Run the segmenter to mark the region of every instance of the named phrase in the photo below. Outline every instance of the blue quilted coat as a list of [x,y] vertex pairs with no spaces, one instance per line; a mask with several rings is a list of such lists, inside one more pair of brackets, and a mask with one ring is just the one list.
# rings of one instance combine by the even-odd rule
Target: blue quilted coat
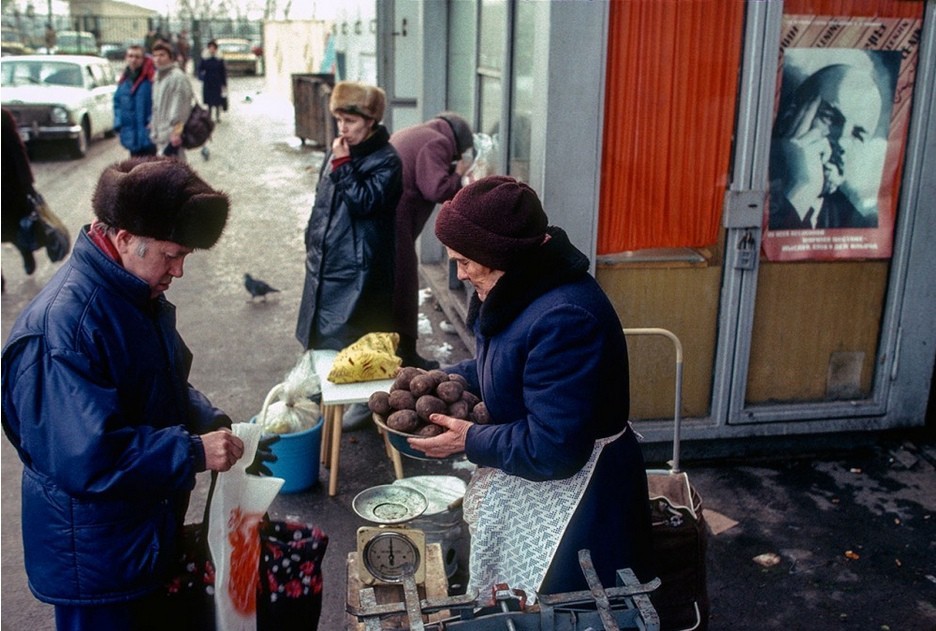
[[110,259],[88,238],[87,227],[81,231],[70,258],[19,316],[2,351],[2,415],[4,431],[23,461],[22,518],[25,563],[31,589],[38,599],[54,604],[77,605],[110,603],[136,598],[161,586],[166,578],[196,472],[205,469],[204,452],[198,435],[231,422],[187,382],[192,356],[175,329],[175,307],[163,297],[151,301],[148,285]]
[[153,61],[147,56],[140,73],[134,80],[127,70],[122,76],[113,97],[115,129],[118,131],[121,145],[132,153],[138,153],[153,146],[148,129],[152,113]]
[[[474,294],[467,319],[476,336],[476,357],[449,368],[469,380],[469,389],[486,402],[493,424],[469,427],[465,453],[470,461],[534,481],[567,479],[581,469],[590,457],[595,439],[614,435],[626,427],[629,409],[629,376],[626,344],[619,318],[598,284],[588,273],[588,259],[571,244],[561,228],[549,228],[550,240],[523,262],[506,271],[482,303]],[[603,585],[614,585],[616,569],[631,567],[643,581],[653,578],[650,556],[651,523],[644,461],[633,431],[628,429],[623,436],[604,448],[582,500],[567,529],[540,590],[544,594],[588,589],[577,561],[577,550],[588,547]]]

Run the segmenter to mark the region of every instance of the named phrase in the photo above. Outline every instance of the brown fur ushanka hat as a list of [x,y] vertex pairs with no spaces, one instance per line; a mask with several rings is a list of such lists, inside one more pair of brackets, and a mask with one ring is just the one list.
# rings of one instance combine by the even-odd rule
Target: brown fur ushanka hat
[[174,159],[159,157],[129,159],[109,166],[101,174],[92,199],[94,214],[104,224],[128,231],[134,235],[172,242],[194,249],[209,249],[219,240],[225,226],[229,210],[228,195],[214,189],[201,179],[189,165]]
[[381,122],[385,110],[386,98],[384,90],[378,87],[351,81],[340,81],[334,87],[330,99],[330,110],[333,115],[339,111],[372,119],[377,122]]

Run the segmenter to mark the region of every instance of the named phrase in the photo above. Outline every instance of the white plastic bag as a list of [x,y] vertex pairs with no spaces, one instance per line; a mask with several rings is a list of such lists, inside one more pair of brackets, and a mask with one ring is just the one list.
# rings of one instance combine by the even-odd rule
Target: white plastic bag
[[259,425],[248,423],[233,424],[232,432],[244,442],[244,454],[231,469],[218,475],[209,511],[208,545],[215,567],[215,592],[216,628],[225,631],[256,631],[257,593],[259,577],[260,542],[259,524],[284,482],[283,478],[261,477],[245,473],[247,468],[253,461],[262,431]]
[[462,179],[463,186],[498,172],[498,163],[499,139],[497,134],[491,135],[480,133],[474,133],[473,139],[475,154],[474,162]]
[[[277,385],[269,394],[259,415],[257,421],[264,431],[279,434],[284,434],[304,431],[314,426],[321,414],[320,406],[310,398],[321,393],[321,381],[314,368],[313,350],[304,353],[282,383]],[[273,400],[278,396],[279,400]]]

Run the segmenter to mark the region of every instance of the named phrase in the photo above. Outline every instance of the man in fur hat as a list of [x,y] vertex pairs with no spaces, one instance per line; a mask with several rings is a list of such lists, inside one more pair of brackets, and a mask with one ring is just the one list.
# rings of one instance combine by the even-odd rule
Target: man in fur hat
[[82,229],[69,259],[17,318],[2,353],[2,427],[23,461],[22,512],[25,563],[31,591],[41,601],[54,604],[58,629],[168,629],[162,590],[176,558],[178,537],[198,471],[226,471],[243,455],[243,444],[229,429],[232,420],[187,382],[192,356],[175,327],[175,307],[163,296],[173,280],[182,276],[185,258],[196,249],[210,249],[221,236],[230,209],[226,195],[210,187],[187,164],[168,158],[132,158],[104,169],[92,200],[96,221]]
[[471,126],[464,118],[453,112],[443,112],[427,122],[402,129],[391,136],[390,141],[400,156],[403,167],[403,193],[396,210],[395,280],[393,302],[393,316],[395,329],[400,335],[399,354],[405,366],[415,366],[425,369],[439,368],[438,361],[421,358],[416,349],[418,330],[418,296],[419,288],[418,265],[415,242],[436,205],[449,200],[460,190],[462,177],[470,168],[472,161],[470,151],[473,147],[473,136]]

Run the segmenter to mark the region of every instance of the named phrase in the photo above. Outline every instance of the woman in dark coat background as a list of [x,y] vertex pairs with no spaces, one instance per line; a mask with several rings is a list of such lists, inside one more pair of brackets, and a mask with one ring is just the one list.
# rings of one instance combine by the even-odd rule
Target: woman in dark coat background
[[627,347],[621,324],[608,298],[588,271],[589,261],[557,226],[552,228],[533,189],[508,176],[491,176],[468,185],[441,207],[434,230],[458,268],[458,278],[474,285],[467,321],[475,334],[477,355],[446,370],[464,376],[469,390],[486,404],[491,422],[481,425],[435,413],[429,419],[448,430],[434,438],[408,439],[411,446],[436,458],[463,452],[477,467],[464,498],[464,515],[471,532],[469,587],[485,594],[497,582],[528,593],[557,593],[588,589],[576,555],[579,549],[589,548],[597,574],[604,586],[615,586],[615,570],[630,567],[643,582],[652,579],[650,510],[644,461],[635,435],[629,424],[629,377]]
[[304,348],[341,350],[368,332],[393,331],[392,313],[395,209],[402,191],[402,166],[396,151],[389,143],[389,133],[381,123],[386,101],[382,88],[344,80],[336,85],[330,98],[330,109],[338,124],[339,133],[322,165],[311,215],[305,233],[306,255],[306,276],[295,335]]
[[34,180],[27,152],[19,133],[17,124],[11,112],[4,108],[2,112],[2,214],[2,242],[15,244],[23,258],[25,272],[29,275],[33,274],[36,268],[35,258],[31,250],[23,247],[17,242],[20,220],[32,213],[32,207],[27,196],[32,193]]
[[216,40],[211,40],[207,46],[207,54],[200,62],[198,68],[198,78],[203,82],[203,95],[202,99],[205,106],[209,108],[209,112],[214,111],[215,119],[220,122],[220,116],[227,90],[227,80],[226,67],[223,59],[217,56],[218,46]]

